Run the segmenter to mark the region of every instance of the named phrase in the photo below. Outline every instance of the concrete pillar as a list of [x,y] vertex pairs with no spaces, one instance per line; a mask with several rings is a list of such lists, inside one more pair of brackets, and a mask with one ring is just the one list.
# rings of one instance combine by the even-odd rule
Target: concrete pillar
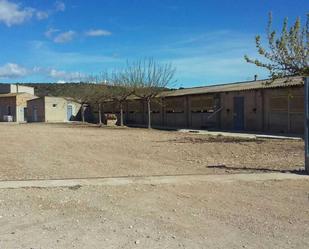
[[185,96],[184,99],[184,109],[185,121],[184,125],[187,129],[188,128],[190,127],[189,120],[189,111],[190,113],[189,104],[189,96]]
[[309,174],[309,78],[308,76],[305,80],[305,169],[308,174]]

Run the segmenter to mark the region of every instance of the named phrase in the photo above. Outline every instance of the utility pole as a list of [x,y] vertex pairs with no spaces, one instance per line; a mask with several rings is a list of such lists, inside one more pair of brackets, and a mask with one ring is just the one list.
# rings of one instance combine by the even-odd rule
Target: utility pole
[[305,170],[309,175],[309,77],[306,77],[305,80]]

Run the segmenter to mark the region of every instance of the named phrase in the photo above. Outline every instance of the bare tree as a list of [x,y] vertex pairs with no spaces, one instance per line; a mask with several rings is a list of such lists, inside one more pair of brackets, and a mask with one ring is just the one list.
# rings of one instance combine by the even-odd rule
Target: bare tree
[[289,29],[287,17],[284,21],[281,33],[277,38],[277,32],[272,29],[272,16],[270,12],[269,16],[269,20],[267,29],[268,49],[265,49],[262,44],[260,35],[256,36],[256,45],[258,52],[265,60],[252,59],[245,55],[245,60],[250,63],[252,63],[259,67],[268,69],[272,78],[276,78],[288,76],[309,76],[309,14],[308,12],[306,24],[302,28],[300,18],[297,18],[296,22]]
[[104,116],[104,104],[112,100],[112,94],[111,87],[108,81],[108,73],[106,72],[102,72],[96,75],[92,74],[87,77],[87,80],[88,84],[92,84],[93,88],[91,91],[91,95],[89,97],[89,103],[93,106],[97,107],[98,113],[98,120],[100,125],[102,125],[102,111]]
[[175,72],[175,68],[170,64],[161,64],[157,62],[152,59],[144,59],[132,63],[128,63],[126,70],[124,72],[124,76],[129,83],[134,87],[134,95],[135,95],[143,100],[147,103],[148,124],[148,128],[151,128],[151,106],[152,100],[158,96],[161,92],[165,90],[168,85],[172,82]]
[[97,107],[98,113],[98,120],[100,125],[102,125],[102,113],[104,116],[104,104],[112,100],[112,96],[111,87],[103,82],[104,83],[100,83],[93,85],[94,89],[93,88],[92,94],[89,100],[89,103],[96,107]]
[[134,87],[132,83],[127,76],[127,71],[118,71],[120,72],[115,72],[111,73],[111,74],[108,81],[110,85],[111,99],[119,105],[120,111],[120,126],[124,126],[124,110],[123,112],[124,105],[128,98],[132,95],[134,91]]

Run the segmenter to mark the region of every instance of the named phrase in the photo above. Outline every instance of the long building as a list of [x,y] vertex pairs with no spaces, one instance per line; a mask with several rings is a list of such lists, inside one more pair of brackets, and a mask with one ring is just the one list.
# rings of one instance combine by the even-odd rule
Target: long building
[[[304,79],[300,76],[287,79],[278,79],[274,81],[268,80],[262,80],[189,88],[167,91],[163,92],[152,104],[152,124],[159,127],[201,129],[233,130],[238,131],[270,132],[277,133],[302,134],[304,130]],[[125,108],[125,123],[128,125],[146,125],[147,121],[147,107],[145,102],[139,99],[132,99],[127,102]],[[114,104],[111,103],[104,106],[105,112],[112,113],[119,113],[119,108]]]

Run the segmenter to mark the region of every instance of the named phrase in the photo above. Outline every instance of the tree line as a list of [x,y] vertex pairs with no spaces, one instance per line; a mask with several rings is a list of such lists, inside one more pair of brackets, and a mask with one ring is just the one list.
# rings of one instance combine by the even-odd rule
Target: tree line
[[82,121],[85,122],[84,107],[87,104],[97,107],[99,115],[99,122],[102,123],[102,118],[103,104],[111,102],[118,105],[120,110],[120,125],[124,126],[124,105],[129,98],[135,97],[147,103],[148,124],[148,128],[151,128],[151,105],[156,97],[172,83],[175,73],[175,68],[169,63],[161,63],[157,62],[153,59],[144,59],[132,62],[131,64],[129,61],[124,69],[98,75],[91,76],[79,83],[71,84],[67,87],[63,89],[57,94],[58,96],[69,97],[80,103],[82,106],[81,111]]

